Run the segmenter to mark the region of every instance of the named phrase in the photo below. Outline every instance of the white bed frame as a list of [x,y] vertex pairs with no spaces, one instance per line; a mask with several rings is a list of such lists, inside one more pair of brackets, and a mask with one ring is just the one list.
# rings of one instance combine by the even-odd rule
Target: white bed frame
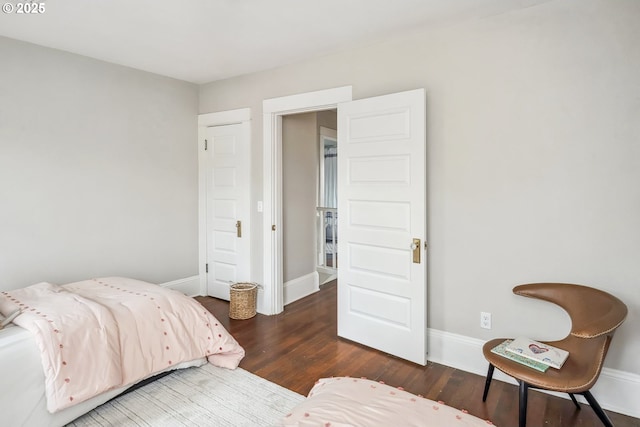
[[[48,412],[45,391],[45,378],[42,365],[41,354],[31,333],[23,328],[13,325],[9,325],[0,331],[0,382],[2,386],[0,393],[0,417],[2,425],[13,426],[22,426],[55,427],[63,426],[127,390],[131,385],[109,391],[73,406],[52,414]],[[207,362],[204,358],[176,365],[172,370],[194,366],[199,366]]]

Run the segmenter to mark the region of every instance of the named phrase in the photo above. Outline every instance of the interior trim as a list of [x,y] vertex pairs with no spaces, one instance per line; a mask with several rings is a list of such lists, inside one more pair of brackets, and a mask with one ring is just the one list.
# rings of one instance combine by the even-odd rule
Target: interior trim
[[293,95],[263,100],[263,199],[264,203],[263,224],[263,276],[264,294],[263,305],[258,304],[258,312],[265,314],[276,314],[282,312],[284,308],[282,241],[282,208],[281,204],[282,190],[282,119],[284,115],[337,108],[338,103],[352,101],[352,86],[345,86],[336,88]]

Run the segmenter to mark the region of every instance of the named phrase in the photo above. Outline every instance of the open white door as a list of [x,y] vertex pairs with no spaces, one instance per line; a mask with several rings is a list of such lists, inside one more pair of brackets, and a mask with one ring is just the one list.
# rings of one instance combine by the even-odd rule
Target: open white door
[[339,242],[338,251],[341,263],[338,272],[338,335],[345,338],[422,365],[426,365],[426,253],[423,249],[426,236],[425,91],[422,89],[343,103],[338,106],[338,180]]
[[207,277],[207,294],[217,298],[229,300],[229,284],[250,280],[250,225],[249,221],[250,211],[250,186],[249,127],[248,123],[230,125],[207,127],[206,132],[207,149],[206,154],[206,179],[207,197],[206,218],[207,237],[206,260],[208,272]]

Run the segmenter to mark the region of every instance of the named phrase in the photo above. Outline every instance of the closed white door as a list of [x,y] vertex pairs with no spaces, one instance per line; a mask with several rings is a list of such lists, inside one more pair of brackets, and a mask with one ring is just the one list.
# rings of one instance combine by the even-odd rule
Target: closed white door
[[235,282],[250,281],[250,224],[249,220],[250,208],[250,172],[249,127],[248,123],[209,127],[206,132],[207,214],[207,295],[229,300],[229,286]]
[[426,235],[425,92],[421,89],[338,104],[338,216],[340,267],[338,271],[338,335],[376,349],[422,365],[426,365],[426,252],[423,248]]

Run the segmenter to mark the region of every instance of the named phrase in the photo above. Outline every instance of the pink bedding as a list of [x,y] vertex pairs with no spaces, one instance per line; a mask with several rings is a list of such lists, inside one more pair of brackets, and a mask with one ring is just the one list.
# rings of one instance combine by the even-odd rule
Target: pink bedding
[[43,282],[26,288],[0,293],[0,312],[6,314],[18,307],[23,312],[13,322],[33,333],[41,353],[46,382],[47,408],[52,413],[88,399],[105,391],[135,383],[153,374],[184,362],[206,357],[211,364],[226,368],[235,369],[244,355],[244,350],[213,316],[196,301],[178,292],[148,283],[126,278],[113,277],[83,281],[60,286]]
[[306,400],[295,407],[280,423],[280,427],[313,427],[317,426],[346,427],[362,426],[375,427],[401,426],[406,427],[448,427],[452,426],[485,427],[493,424],[489,421],[471,415],[464,410],[459,410],[438,402],[371,380],[345,377],[321,378],[311,390]]

